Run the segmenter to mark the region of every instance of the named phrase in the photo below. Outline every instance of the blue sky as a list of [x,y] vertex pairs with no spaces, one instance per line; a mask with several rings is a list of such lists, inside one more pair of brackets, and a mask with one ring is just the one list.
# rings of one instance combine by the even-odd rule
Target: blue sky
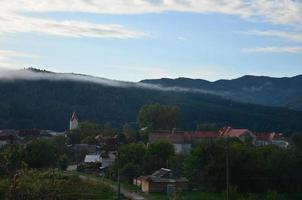
[[302,2],[287,0],[271,1],[257,0],[253,1],[241,0],[228,1],[224,0],[164,0],[160,1],[136,0],[129,1],[123,0],[68,0],[62,1],[40,0],[12,1],[4,0],[0,16],[0,68],[16,69],[27,67],[35,67],[58,72],[71,72],[88,74],[112,79],[132,81],[138,81],[142,79],[168,77],[172,78],[185,77],[213,80],[224,78],[235,78],[246,74],[276,76],[294,76],[302,73]]

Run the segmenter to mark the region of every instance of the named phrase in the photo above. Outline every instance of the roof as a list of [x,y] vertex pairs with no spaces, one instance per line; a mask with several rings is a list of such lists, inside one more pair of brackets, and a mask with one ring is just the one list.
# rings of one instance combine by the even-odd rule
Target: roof
[[98,155],[86,155],[84,161],[86,163],[90,163],[101,162],[101,157]]
[[164,140],[168,141],[172,143],[184,143],[185,141],[184,132],[182,131],[165,131],[159,130],[161,131],[154,131],[149,134],[149,140],[151,143],[156,141],[159,140]]
[[182,131],[166,131],[161,130],[157,131],[154,131],[149,134],[149,140],[151,143],[158,140],[165,140],[175,144],[179,144],[188,143],[192,142],[193,140],[204,139],[209,139],[216,138],[220,136],[220,132],[218,131],[190,131],[186,132]]
[[207,139],[216,138],[220,136],[220,135],[219,131],[194,131],[192,132],[187,132],[186,137],[187,137],[193,140],[196,139]]
[[161,177],[162,177],[172,172],[171,171],[170,169],[162,168],[159,170],[158,170],[152,174],[152,176]]
[[172,171],[170,169],[162,168],[158,170],[151,175],[145,176],[141,176],[137,179],[152,181],[153,182],[169,183],[182,182],[189,182],[187,181],[189,180],[184,177],[177,177],[173,176]]
[[272,133],[255,133],[256,138],[257,140],[268,141],[274,140],[278,138],[278,135],[274,132],[270,132]]
[[230,127],[224,127],[220,132],[221,136],[237,137],[239,137],[247,133],[250,134],[252,133],[247,129],[234,129]]
[[0,140],[8,140],[12,137],[16,137],[16,131],[14,130],[7,129],[3,130],[0,130]]
[[76,112],[73,112],[72,116],[70,120],[70,121],[74,121],[74,120],[78,121],[78,118]]

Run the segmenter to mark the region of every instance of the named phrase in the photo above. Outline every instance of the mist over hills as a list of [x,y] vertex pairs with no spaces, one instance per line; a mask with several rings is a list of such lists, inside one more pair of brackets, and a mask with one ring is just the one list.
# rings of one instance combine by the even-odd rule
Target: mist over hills
[[180,78],[174,79],[168,79],[164,78],[162,79],[144,80],[140,82],[144,83],[155,84],[162,87],[180,87],[190,89],[200,89],[210,91],[227,99],[230,99],[235,101],[270,106],[288,107],[289,108],[298,110],[302,110],[302,75],[289,78],[275,78],[263,76],[244,76],[236,79],[230,80],[219,80],[214,82],[210,82],[205,80],[199,79]]
[[[298,108],[301,103],[301,93],[297,84],[301,81],[301,77],[279,79],[264,77],[256,77],[248,76],[233,80],[224,80],[212,82],[182,78],[174,79],[145,80],[138,83],[118,81],[77,74],[54,73],[30,69],[6,72],[0,72],[0,129],[9,128],[35,128],[59,130],[67,129],[70,115],[73,111],[77,111],[81,121],[88,120],[100,123],[110,122],[115,126],[119,127],[126,122],[135,123],[138,110],[142,105],[152,103],[160,103],[170,105],[178,105],[183,113],[183,129],[194,129],[199,122],[213,122],[223,125],[230,125],[238,128],[243,127],[256,131],[293,131],[302,130],[302,112],[280,107],[272,107],[236,102],[241,101],[251,102],[254,98],[253,94],[259,95],[253,103],[269,104],[269,99],[277,98],[281,101],[270,102],[274,106],[287,106],[286,101],[293,97],[292,102],[297,102],[289,108]],[[281,91],[276,94],[271,93],[279,87]],[[241,96],[236,100],[234,95]],[[270,93],[275,97],[268,97]]]

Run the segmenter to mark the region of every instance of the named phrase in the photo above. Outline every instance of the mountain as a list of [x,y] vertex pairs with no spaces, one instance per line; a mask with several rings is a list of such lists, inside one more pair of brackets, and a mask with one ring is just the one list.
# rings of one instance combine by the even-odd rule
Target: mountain
[[244,76],[240,78],[231,80],[219,80],[214,82],[210,82],[205,80],[197,79],[180,78],[174,79],[162,79],[146,80],[140,81],[143,83],[154,84],[158,85],[162,87],[177,87],[189,89],[195,89],[205,90],[209,92],[220,96],[224,98],[236,101],[241,102],[264,105],[269,106],[273,106],[286,107],[297,110],[302,110],[302,75],[289,78],[276,78],[261,76]]
[[[140,83],[123,82],[77,74],[66,74],[32,70],[18,70],[20,71],[0,72],[0,129],[13,128],[23,129],[30,128],[51,129],[60,131],[68,128],[69,119],[72,112],[77,111],[80,121],[88,120],[100,123],[110,122],[115,126],[120,126],[126,122],[135,123],[138,111],[142,105],[152,103],[159,103],[169,105],[176,105],[181,108],[183,115],[183,129],[191,129],[195,128],[197,123],[204,122],[214,122],[220,125],[229,125],[240,128],[248,128],[252,130],[267,131],[295,131],[302,130],[302,112],[292,110],[285,108],[261,106],[252,104],[235,102],[215,95],[208,91],[212,84],[206,81],[202,81],[187,79],[178,79],[179,84],[164,85],[163,87],[152,84],[147,84],[148,80]],[[199,89],[202,82],[209,85],[209,88]],[[176,80],[161,79],[168,82],[173,82]],[[191,88],[192,82],[197,85]]]

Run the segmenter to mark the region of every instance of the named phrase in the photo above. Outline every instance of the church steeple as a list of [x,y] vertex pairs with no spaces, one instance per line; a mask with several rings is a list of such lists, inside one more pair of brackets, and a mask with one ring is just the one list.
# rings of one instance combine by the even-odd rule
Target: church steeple
[[78,128],[78,118],[76,112],[73,112],[73,113],[70,120],[70,130],[74,130],[74,129]]

